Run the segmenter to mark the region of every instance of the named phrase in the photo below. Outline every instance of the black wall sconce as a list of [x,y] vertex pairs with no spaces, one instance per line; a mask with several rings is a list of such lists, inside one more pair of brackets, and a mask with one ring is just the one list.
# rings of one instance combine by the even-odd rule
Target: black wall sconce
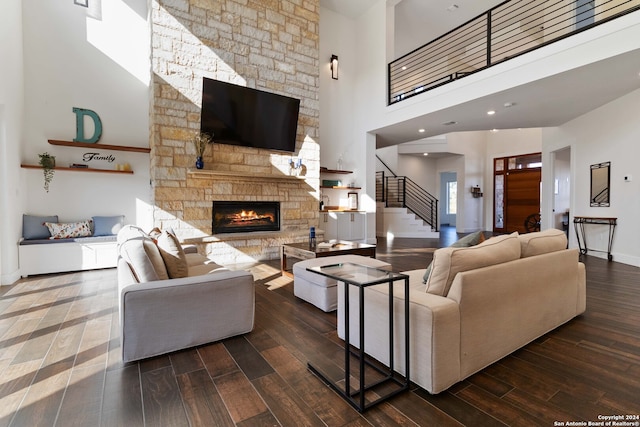
[[338,80],[338,56],[336,55],[332,55],[330,64],[331,72],[332,79]]
[[86,7],[88,8],[89,4],[89,0],[74,0],[74,4],[77,5],[81,6]]

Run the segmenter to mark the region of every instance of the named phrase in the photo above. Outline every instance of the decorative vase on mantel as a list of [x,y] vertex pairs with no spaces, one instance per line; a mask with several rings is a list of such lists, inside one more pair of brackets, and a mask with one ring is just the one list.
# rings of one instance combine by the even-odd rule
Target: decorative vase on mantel
[[194,146],[196,154],[196,160],[195,165],[197,169],[203,169],[204,166],[203,157],[207,147],[213,143],[212,135],[205,133],[197,132],[193,134],[192,139]]

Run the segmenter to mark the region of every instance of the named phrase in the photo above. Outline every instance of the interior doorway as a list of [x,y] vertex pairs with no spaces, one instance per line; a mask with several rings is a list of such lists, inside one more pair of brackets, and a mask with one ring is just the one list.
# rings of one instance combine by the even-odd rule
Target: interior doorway
[[448,225],[456,227],[457,209],[457,172],[442,172],[440,175],[440,225],[444,226]]
[[552,213],[553,217],[551,223],[552,228],[563,230],[569,239],[569,224],[571,191],[570,181],[571,161],[571,148],[568,147],[552,153],[553,169],[553,195],[551,199],[552,203]]

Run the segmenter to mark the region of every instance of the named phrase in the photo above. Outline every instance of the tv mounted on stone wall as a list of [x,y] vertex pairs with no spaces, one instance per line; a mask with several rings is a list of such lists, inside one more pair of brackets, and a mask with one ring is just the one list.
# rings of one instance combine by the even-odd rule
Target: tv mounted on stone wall
[[300,100],[294,98],[211,79],[204,77],[203,82],[201,120],[201,132],[213,135],[214,142],[218,143],[292,152],[296,151],[296,137]]

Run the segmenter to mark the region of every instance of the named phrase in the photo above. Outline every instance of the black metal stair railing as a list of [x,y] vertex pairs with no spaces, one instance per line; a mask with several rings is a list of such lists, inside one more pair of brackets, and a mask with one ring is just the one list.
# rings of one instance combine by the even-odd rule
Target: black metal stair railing
[[432,195],[412,180],[404,176],[397,176],[391,171],[392,175],[387,175],[381,170],[376,173],[376,201],[385,203],[385,207],[399,207],[406,208],[431,227],[433,231],[438,231],[438,200]]
[[388,104],[390,105],[507,60],[640,9],[640,3],[636,0],[508,0],[460,26],[388,64]]
[[433,231],[438,231],[438,200],[433,196],[409,178],[405,176],[387,176],[385,179],[385,198],[387,207],[401,207],[406,208],[413,213],[431,227]]

